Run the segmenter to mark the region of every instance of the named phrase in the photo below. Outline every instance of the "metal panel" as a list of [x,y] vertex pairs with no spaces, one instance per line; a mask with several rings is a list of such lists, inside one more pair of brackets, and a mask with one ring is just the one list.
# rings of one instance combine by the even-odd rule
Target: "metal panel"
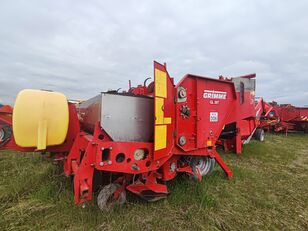
[[154,107],[153,102],[153,98],[131,96],[102,93],[101,121],[101,125],[107,133],[111,136],[113,140],[118,141],[149,141],[153,140]]
[[102,98],[101,94],[98,95],[90,99],[79,104],[78,108],[78,112],[81,125],[81,128],[85,131],[91,133],[93,133],[95,126],[95,124],[101,120],[101,108]]
[[240,92],[240,84],[241,82],[245,85],[244,86],[245,91],[255,91],[255,79],[251,79],[245,78],[235,77],[237,78],[232,78],[232,81],[234,84],[236,92]]
[[102,127],[114,141],[142,141],[147,142],[153,140],[154,109],[153,98],[133,96],[115,94],[105,93],[101,93],[101,94],[86,101],[82,102],[79,106],[79,113],[82,129],[88,132],[92,133],[94,129],[95,123],[100,122]]

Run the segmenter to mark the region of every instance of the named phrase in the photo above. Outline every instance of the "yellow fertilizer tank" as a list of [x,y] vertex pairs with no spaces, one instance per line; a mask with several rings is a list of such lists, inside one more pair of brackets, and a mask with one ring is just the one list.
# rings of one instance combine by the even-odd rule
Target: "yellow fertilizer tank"
[[69,119],[68,103],[66,97],[62,93],[39,90],[31,90],[27,89],[20,92],[17,96],[13,111],[13,132],[16,144],[22,147],[35,147],[39,150],[44,150],[48,146],[58,145],[64,142],[67,134]]

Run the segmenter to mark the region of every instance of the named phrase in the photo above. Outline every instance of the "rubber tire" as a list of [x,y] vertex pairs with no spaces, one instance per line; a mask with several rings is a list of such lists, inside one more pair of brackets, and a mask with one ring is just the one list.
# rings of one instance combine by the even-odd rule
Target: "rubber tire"
[[261,128],[257,128],[254,135],[256,139],[257,140],[261,142],[263,142],[265,138],[265,133],[263,129]]
[[10,126],[6,125],[0,125],[0,142],[3,142],[10,138],[12,134],[12,130]]
[[200,164],[199,162],[200,160],[204,161],[206,159],[208,166],[206,166],[205,165],[204,170],[200,169],[201,170],[201,174],[202,176],[209,175],[213,170],[215,166],[215,164],[216,162],[214,158],[206,157],[193,157],[191,161],[191,166],[194,172],[196,171],[196,168],[198,164]]
[[121,187],[119,184],[111,183],[112,184],[105,185],[100,191],[97,197],[97,204],[101,211],[109,211],[111,210],[117,205],[121,207],[126,201],[126,191],[121,192],[118,199],[116,200],[109,201],[111,200],[109,200],[115,191]]

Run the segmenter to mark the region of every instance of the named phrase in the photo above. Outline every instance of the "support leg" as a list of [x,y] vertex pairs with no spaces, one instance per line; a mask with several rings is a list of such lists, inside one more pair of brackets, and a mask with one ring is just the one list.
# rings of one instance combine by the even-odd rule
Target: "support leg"
[[234,175],[233,174],[232,172],[223,160],[216,150],[215,151],[214,157],[216,161],[220,166],[223,170],[229,179],[230,178]]
[[94,167],[96,150],[96,144],[89,143],[83,158],[76,172],[74,179],[74,195],[75,203],[77,204],[84,203],[84,202],[92,200],[92,184],[94,171]]

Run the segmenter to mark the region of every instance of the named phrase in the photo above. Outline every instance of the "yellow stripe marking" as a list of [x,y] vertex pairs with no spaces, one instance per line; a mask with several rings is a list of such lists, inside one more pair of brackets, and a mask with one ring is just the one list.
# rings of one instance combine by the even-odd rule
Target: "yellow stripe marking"
[[165,148],[167,144],[166,145],[167,133],[167,125],[156,125],[155,128],[155,140],[154,151],[160,150]]
[[156,69],[155,70],[155,96],[166,98],[167,96],[167,76],[166,72]]

